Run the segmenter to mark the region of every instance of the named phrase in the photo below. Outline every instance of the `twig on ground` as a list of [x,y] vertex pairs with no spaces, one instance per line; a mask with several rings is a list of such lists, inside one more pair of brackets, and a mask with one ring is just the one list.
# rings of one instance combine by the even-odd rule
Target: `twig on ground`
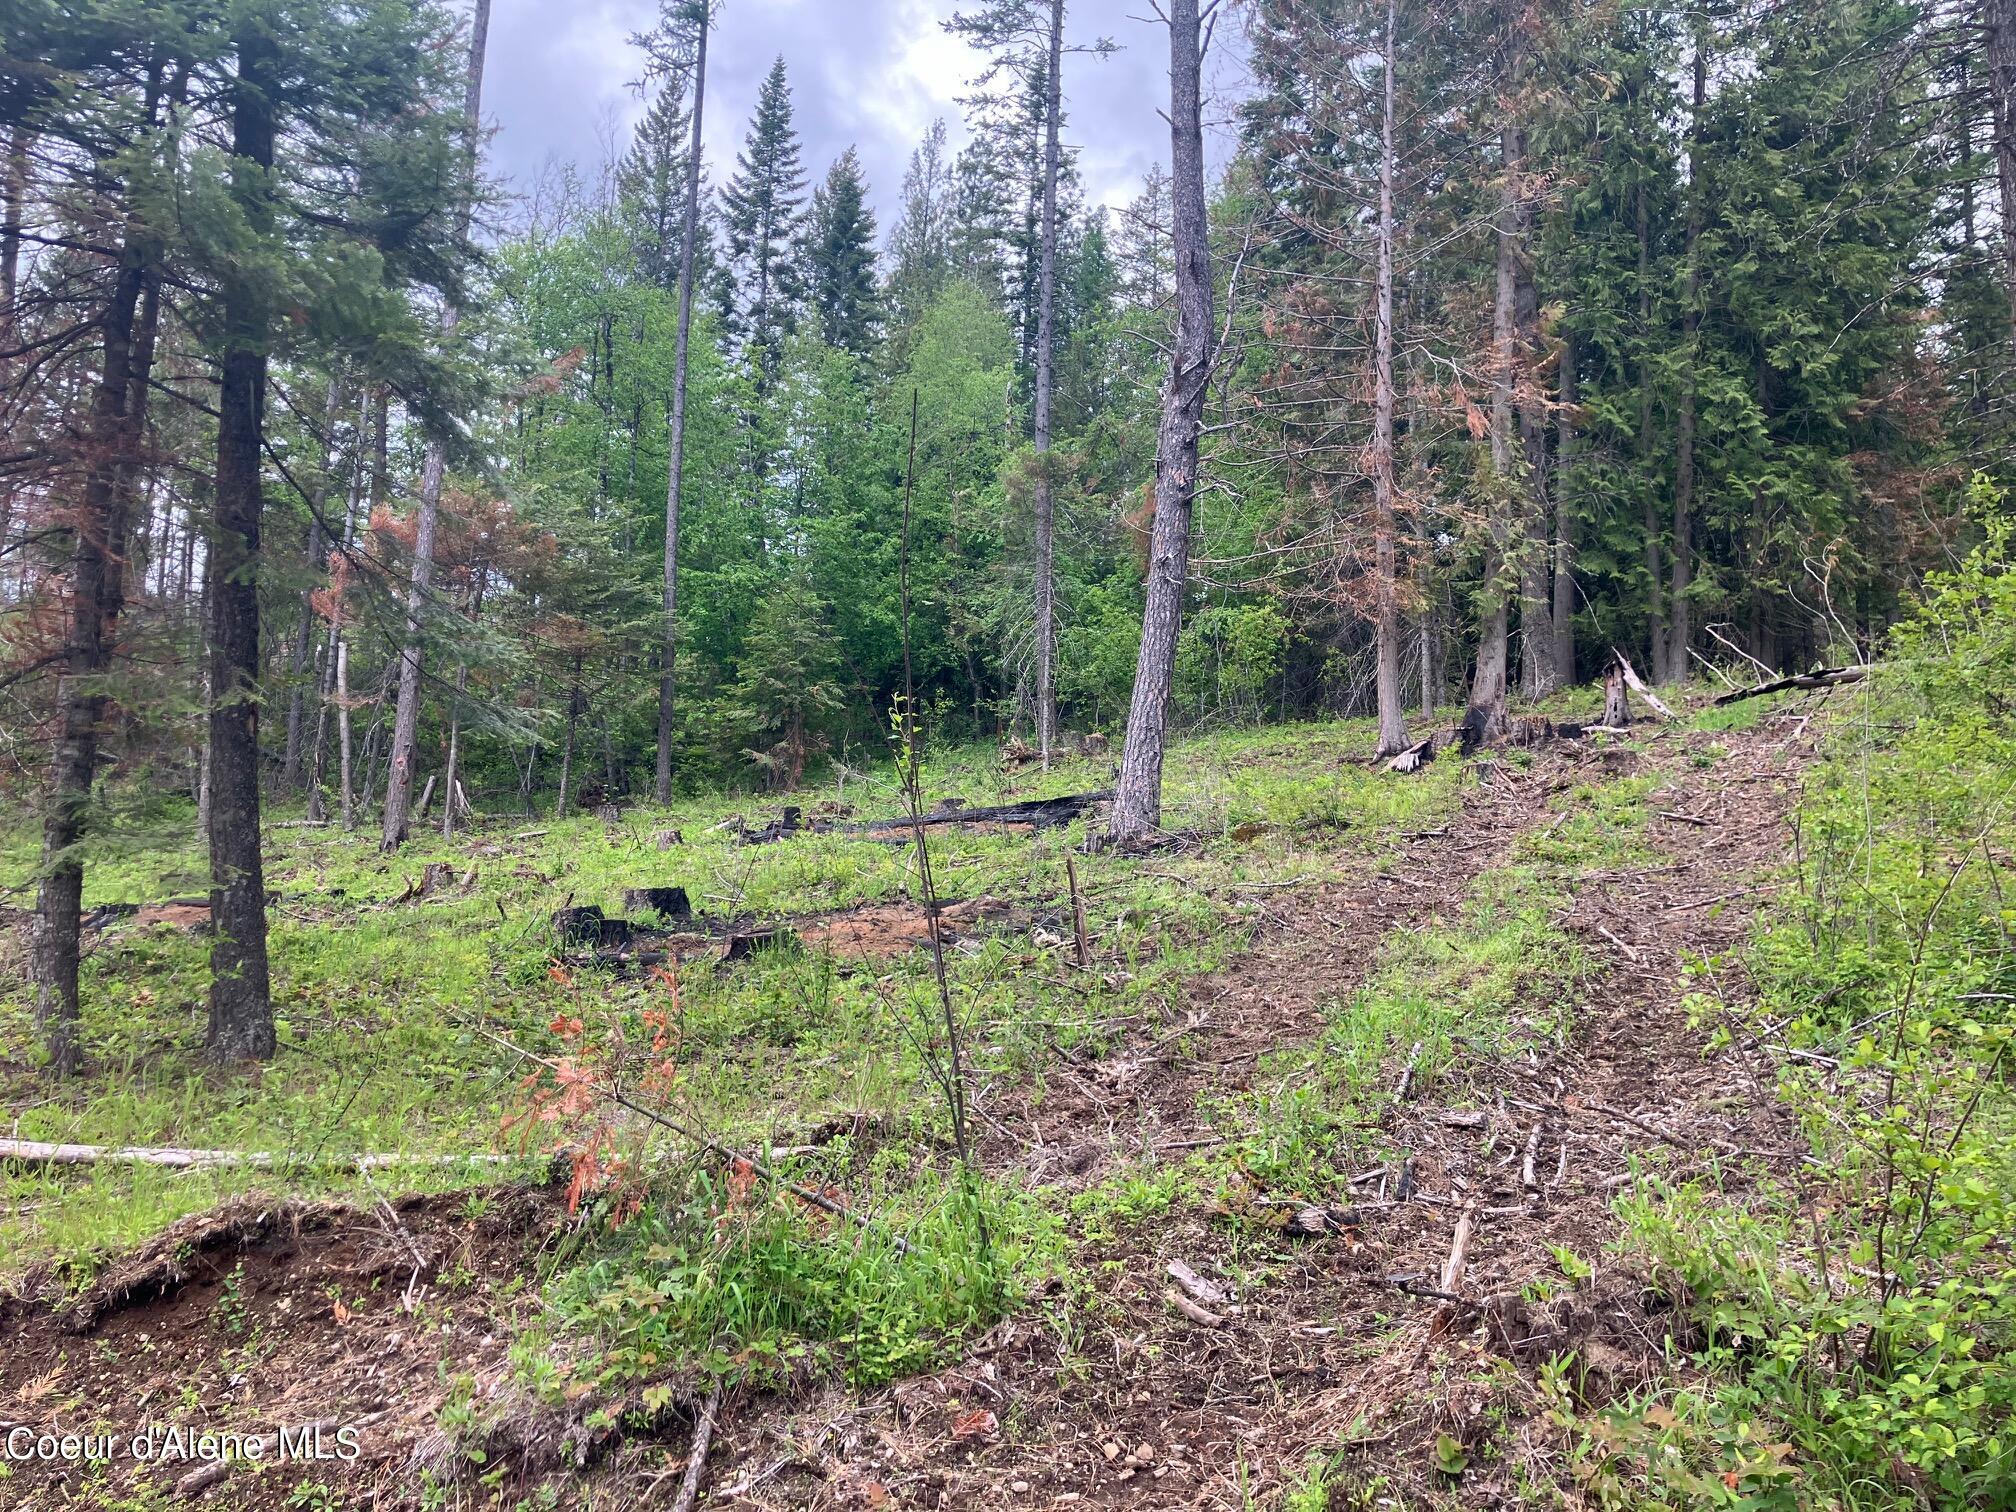
[[672,1506],[672,1512],[690,1512],[695,1507],[723,1396],[723,1387],[718,1382],[696,1421],[692,1446],[679,1493]]

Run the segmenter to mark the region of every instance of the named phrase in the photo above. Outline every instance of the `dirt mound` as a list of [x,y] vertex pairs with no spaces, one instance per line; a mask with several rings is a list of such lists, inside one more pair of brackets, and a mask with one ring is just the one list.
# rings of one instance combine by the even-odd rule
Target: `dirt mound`
[[[73,1303],[53,1308],[46,1291],[0,1305],[0,1416],[33,1432],[103,1432],[122,1448],[100,1472],[81,1465],[19,1461],[0,1503],[24,1507],[71,1505],[86,1482],[137,1494],[141,1482],[169,1489],[203,1464],[196,1459],[140,1461],[125,1451],[134,1434],[169,1429],[271,1435],[306,1425],[362,1425],[357,1461],[304,1460],[235,1467],[203,1490],[214,1506],[281,1508],[302,1482],[399,1489],[419,1448],[435,1433],[455,1379],[503,1381],[508,1344],[526,1322],[526,1290],[537,1245],[565,1216],[556,1194],[515,1188],[382,1201],[374,1206],[245,1198],[177,1223],[139,1250],[113,1263]],[[407,1485],[382,1505],[418,1504],[418,1487]]]

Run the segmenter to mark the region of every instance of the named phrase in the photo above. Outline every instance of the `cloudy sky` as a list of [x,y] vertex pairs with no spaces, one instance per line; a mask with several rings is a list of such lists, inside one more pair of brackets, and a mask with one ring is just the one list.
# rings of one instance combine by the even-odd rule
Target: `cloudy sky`
[[[945,116],[955,144],[964,138],[957,98],[977,69],[977,56],[939,24],[964,0],[719,0],[710,51],[706,106],[707,158],[714,183],[725,181],[747,128],[761,79],[780,52],[787,64],[807,178],[816,183],[834,157],[852,143],[862,157],[884,235],[893,220],[907,157],[934,117]],[[564,161],[592,170],[625,143],[643,104],[628,85],[638,74],[638,55],[626,40],[655,19],[657,0],[494,0],[484,97],[491,167],[523,192],[547,166]],[[1067,135],[1091,200],[1119,206],[1133,195],[1150,164],[1168,161],[1168,126],[1156,110],[1167,106],[1167,37],[1145,0],[1072,0],[1066,39],[1075,44],[1107,36],[1121,49],[1103,60],[1085,56],[1065,59]],[[1221,123],[1243,77],[1238,44],[1222,25],[1206,80],[1215,97],[1205,114]],[[1213,124],[1210,156],[1222,162],[1230,139],[1222,124]]]

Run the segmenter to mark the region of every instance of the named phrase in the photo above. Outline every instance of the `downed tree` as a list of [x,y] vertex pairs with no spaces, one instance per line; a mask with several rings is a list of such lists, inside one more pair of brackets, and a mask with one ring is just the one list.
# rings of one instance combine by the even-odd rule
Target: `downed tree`
[[273,1167],[307,1167],[330,1170],[368,1170],[401,1165],[501,1164],[513,1157],[481,1154],[442,1156],[418,1156],[395,1154],[296,1155],[283,1153],[139,1146],[112,1147],[0,1138],[0,1160],[33,1165],[129,1164],[179,1169],[193,1169],[224,1166]]
[[1786,677],[1746,689],[1742,689],[1719,696],[1712,701],[1717,707],[1776,692],[1800,689],[1824,689],[1860,682],[1876,669],[1873,664],[1836,668],[1816,668],[1809,672]]
[[[1641,679],[1628,659],[1622,652],[1613,648],[1613,656],[1627,686],[1645,700],[1655,713],[1668,722],[1675,721],[1678,717]],[[1613,722],[1606,717],[1605,724]]]
[[1112,788],[988,807],[943,806],[913,819],[907,816],[831,828],[830,832],[840,834],[902,834],[918,826],[977,823],[1028,824],[1031,828],[1041,829],[1069,823],[1097,803],[1109,801],[1113,795]]

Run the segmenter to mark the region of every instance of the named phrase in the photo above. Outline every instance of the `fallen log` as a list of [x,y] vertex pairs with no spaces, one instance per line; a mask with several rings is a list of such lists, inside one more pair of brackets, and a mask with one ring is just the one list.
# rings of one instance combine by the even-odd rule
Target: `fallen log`
[[1081,816],[1090,806],[1112,799],[1112,789],[1101,790],[981,808],[947,807],[912,818],[906,816],[832,828],[830,832],[840,834],[886,834],[906,832],[916,826],[977,823],[1024,823],[1038,829],[1066,824]]
[[1717,707],[1776,692],[1799,689],[1824,689],[1863,681],[1875,668],[1872,664],[1837,668],[1817,668],[1807,673],[1794,675],[1719,696],[1712,701]]
[[414,1156],[391,1153],[313,1156],[268,1152],[133,1146],[117,1147],[54,1143],[0,1138],[0,1160],[33,1165],[69,1165],[122,1164],[182,1169],[234,1166],[261,1168],[301,1166],[333,1170],[367,1170],[406,1164],[445,1165],[502,1163],[511,1157],[499,1155]]

